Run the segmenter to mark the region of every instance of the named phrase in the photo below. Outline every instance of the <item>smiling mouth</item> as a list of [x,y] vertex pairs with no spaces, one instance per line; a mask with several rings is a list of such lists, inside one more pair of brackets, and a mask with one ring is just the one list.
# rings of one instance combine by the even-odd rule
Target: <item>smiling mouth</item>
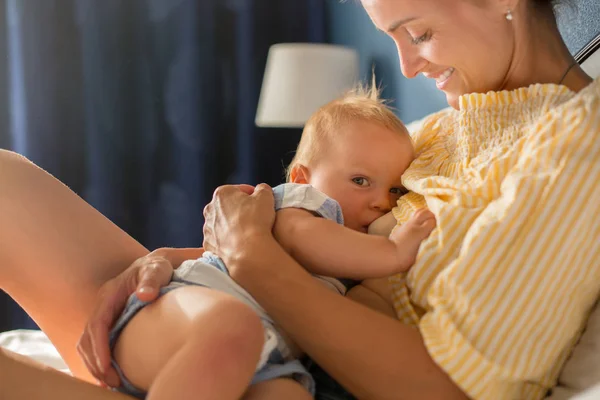
[[437,77],[435,78],[436,84],[438,88],[442,88],[444,85],[454,73],[455,69],[451,67],[452,68],[449,68]]

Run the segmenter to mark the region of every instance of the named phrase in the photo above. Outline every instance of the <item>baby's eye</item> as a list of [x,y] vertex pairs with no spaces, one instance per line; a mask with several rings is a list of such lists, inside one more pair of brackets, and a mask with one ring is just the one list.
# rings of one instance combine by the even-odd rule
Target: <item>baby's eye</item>
[[352,178],[352,181],[356,184],[360,186],[368,186],[369,184],[369,182],[367,178],[361,177],[355,177],[357,178]]
[[390,193],[391,193],[398,196],[402,196],[408,193],[408,191],[406,188],[400,187],[398,188],[392,188],[390,189]]

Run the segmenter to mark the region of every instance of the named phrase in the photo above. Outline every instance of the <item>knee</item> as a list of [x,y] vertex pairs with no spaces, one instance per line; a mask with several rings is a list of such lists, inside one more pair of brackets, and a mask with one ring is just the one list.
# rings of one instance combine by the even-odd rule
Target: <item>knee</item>
[[[241,360],[258,360],[264,343],[264,330],[260,319],[256,312],[245,304],[235,299],[226,299],[212,305],[210,310],[211,318],[202,317],[192,321],[193,333],[189,336],[203,342],[202,347],[206,345],[205,339],[209,339],[211,352],[215,358],[214,362],[224,368],[234,365],[239,364]],[[194,344],[195,339],[192,339],[192,347]]]
[[15,152],[3,149],[0,149],[0,164],[4,165],[6,164],[7,165],[11,163],[24,163],[31,164],[31,161],[30,161],[25,157]]
[[[260,318],[256,312],[249,306],[239,300],[227,297],[210,306],[210,313],[213,317],[208,320],[213,321],[223,342],[235,347],[250,345],[259,341],[261,345],[264,339],[263,328]],[[193,322],[194,329],[206,331],[207,318],[199,318]]]
[[0,179],[4,176],[8,176],[8,172],[14,172],[19,171],[20,168],[27,167],[33,165],[31,161],[25,157],[17,153],[8,150],[0,149]]

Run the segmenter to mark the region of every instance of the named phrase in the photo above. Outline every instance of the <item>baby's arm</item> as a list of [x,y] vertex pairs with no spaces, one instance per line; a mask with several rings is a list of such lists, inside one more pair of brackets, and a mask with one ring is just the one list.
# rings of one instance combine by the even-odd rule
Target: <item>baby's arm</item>
[[428,210],[419,210],[412,219],[398,229],[393,236],[393,240],[386,237],[369,235],[352,230],[327,219],[318,217],[306,210],[295,208],[286,208],[277,212],[274,230],[275,237],[288,252],[310,272],[322,275],[349,278],[360,280],[370,278],[386,277],[409,269],[414,262],[421,241],[427,237],[435,225],[434,217]]

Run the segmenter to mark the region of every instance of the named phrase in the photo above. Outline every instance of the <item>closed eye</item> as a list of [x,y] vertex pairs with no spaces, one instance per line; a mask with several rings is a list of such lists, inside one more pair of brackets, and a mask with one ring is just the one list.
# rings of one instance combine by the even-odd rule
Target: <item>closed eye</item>
[[418,45],[427,41],[431,39],[432,33],[431,35],[431,30],[428,30],[426,33],[416,38],[412,38],[411,43],[414,45]]

